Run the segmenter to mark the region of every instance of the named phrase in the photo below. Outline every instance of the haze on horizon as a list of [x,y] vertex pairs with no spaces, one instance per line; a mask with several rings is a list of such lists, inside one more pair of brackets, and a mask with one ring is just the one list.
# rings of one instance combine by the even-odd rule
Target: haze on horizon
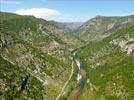
[[107,0],[109,1],[103,0],[27,0],[1,0],[0,3],[1,8],[0,9],[3,12],[9,12],[18,14],[23,15],[32,15],[38,18],[42,18],[48,20],[54,20],[60,22],[84,22],[98,15],[103,16],[124,16],[133,15],[134,13],[134,6],[133,8],[134,1],[130,0]]

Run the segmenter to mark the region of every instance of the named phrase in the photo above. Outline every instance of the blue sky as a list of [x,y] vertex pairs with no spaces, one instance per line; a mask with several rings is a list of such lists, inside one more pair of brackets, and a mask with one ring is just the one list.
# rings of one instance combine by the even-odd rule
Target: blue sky
[[80,21],[78,22],[90,20],[89,19],[98,15],[109,16],[119,16],[134,15],[134,0],[0,0],[0,6],[1,11],[7,12],[11,12],[23,15],[28,15],[28,14],[36,16],[37,18],[41,18],[39,17],[49,20],[54,20],[62,22],[73,22]]

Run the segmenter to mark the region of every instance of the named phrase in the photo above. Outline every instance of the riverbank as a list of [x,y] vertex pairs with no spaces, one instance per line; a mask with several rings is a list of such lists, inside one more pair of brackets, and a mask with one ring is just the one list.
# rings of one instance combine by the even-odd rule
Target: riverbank
[[79,60],[75,60],[77,66],[79,70],[78,75],[78,79],[77,77],[78,81],[77,79],[77,85],[76,86],[69,96],[69,98],[67,99],[72,100],[77,100],[83,89],[86,81],[86,72],[83,67],[83,65]]

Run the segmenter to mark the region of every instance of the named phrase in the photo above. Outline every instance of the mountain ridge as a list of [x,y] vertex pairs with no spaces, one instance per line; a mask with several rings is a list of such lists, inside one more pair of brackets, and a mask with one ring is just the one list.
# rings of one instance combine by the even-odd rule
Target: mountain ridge
[[[130,16],[119,17],[119,16],[114,17],[100,16],[95,17],[91,19],[84,24],[78,29],[76,33],[73,34],[75,34],[79,37],[83,38],[83,40],[87,41],[99,39],[104,39],[102,38],[106,37],[111,34],[116,32],[119,29],[127,27],[127,25],[133,24],[134,20],[134,15],[130,15]],[[87,39],[90,38],[90,40]]]
[[[65,25],[68,23],[61,23],[49,21],[31,16],[23,16],[4,12],[0,12],[0,77],[0,98],[8,100],[13,99],[17,100],[20,99],[54,100],[58,96],[59,99],[64,100],[68,98],[71,92],[79,83],[77,79],[79,72],[75,60],[79,59],[83,65],[86,72],[86,77],[87,79],[82,87],[84,87],[83,90],[77,100],[87,100],[87,98],[93,100],[120,100],[133,99],[133,89],[134,63],[134,15],[123,17],[110,17],[98,16],[91,19],[82,25],[78,25],[79,27],[72,31]],[[69,22],[70,28],[72,25]]]

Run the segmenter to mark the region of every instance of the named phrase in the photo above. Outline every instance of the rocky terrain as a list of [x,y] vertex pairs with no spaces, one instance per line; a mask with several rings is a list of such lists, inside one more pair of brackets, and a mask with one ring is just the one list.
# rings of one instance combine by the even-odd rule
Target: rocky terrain
[[134,69],[134,54],[133,49],[134,51],[134,45],[133,41],[134,37],[134,25],[124,28],[120,30],[119,30],[115,33],[103,39],[102,40],[89,42],[89,44],[83,48],[80,49],[78,54],[81,59],[83,59],[86,67],[87,77],[87,82],[81,96],[80,96],[79,100],[87,100],[86,97],[87,97],[92,100],[112,100],[110,99],[117,100],[131,100],[134,96],[133,97],[134,89],[133,83]]
[[[87,99],[96,100],[133,100],[134,88],[133,84],[134,70],[134,15],[123,17],[112,17],[98,16],[90,20],[85,23],[60,23],[51,21],[47,21],[43,19],[39,19],[32,16],[22,16],[14,14],[8,13],[0,12],[0,99],[5,100],[66,100],[69,96],[73,90],[77,90],[77,86],[81,87],[79,92],[78,100],[89,100]],[[79,76],[81,72],[79,67],[83,67],[86,75],[84,73],[84,80],[81,86],[77,81],[83,78]],[[77,63],[78,59],[83,64],[79,65]]]
[[90,41],[95,40],[102,39],[108,36],[113,33],[118,32],[116,31],[122,28],[128,27],[130,25],[134,23],[134,17],[132,14],[131,16],[121,17],[109,17],[101,16],[97,16],[91,19],[85,23],[80,27],[76,33],[78,37],[80,37],[85,41]]
[[[21,95],[23,98],[20,99],[44,99],[53,100],[57,96],[61,89],[64,84],[68,78],[71,71],[70,49],[71,51],[74,47],[82,43],[77,39],[74,38],[76,37],[71,36],[61,29],[54,25],[49,22],[42,19],[36,19],[35,17],[29,16],[21,16],[13,14],[7,13],[2,13],[1,11],[0,16],[0,55],[1,59],[0,68],[1,69],[0,74],[0,81],[1,85],[0,85],[3,89],[4,90],[0,90],[1,98],[4,99],[4,98],[15,99],[20,98],[19,96]],[[30,77],[28,78],[23,90],[20,94],[19,88],[22,87],[23,79],[29,75],[30,73]]]
[[133,54],[134,52],[134,43],[133,45],[134,41],[134,34],[133,33],[131,34],[126,34],[126,35],[112,41],[111,40],[111,44],[113,44],[119,46],[123,52],[126,52],[128,54]]

